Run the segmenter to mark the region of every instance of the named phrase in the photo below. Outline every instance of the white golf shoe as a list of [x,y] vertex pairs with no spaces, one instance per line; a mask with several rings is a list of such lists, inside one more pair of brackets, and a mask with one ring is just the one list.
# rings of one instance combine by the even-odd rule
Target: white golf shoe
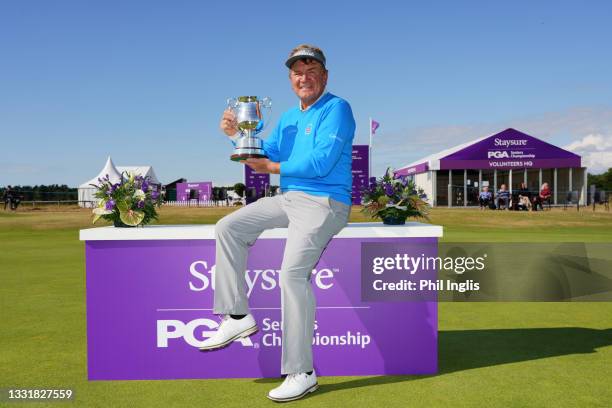
[[312,374],[303,373],[291,374],[287,375],[284,381],[280,386],[271,390],[268,395],[268,398],[274,401],[281,402],[296,400],[301,398],[308,394],[317,390],[318,386],[316,374],[313,369]]
[[232,319],[229,315],[225,315],[218,329],[211,337],[204,341],[199,349],[203,351],[211,350],[224,347],[230,344],[237,339],[247,337],[257,332],[258,328],[252,314],[248,314],[241,319]]

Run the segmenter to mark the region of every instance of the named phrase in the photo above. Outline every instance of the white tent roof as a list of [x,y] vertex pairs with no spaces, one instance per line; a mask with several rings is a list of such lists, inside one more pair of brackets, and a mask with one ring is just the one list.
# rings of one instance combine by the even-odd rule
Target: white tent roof
[[118,183],[121,179],[121,174],[115,166],[110,156],[109,156],[104,167],[97,176],[86,182],[80,185],[79,188],[93,188],[90,184],[99,185],[98,178],[102,178],[108,175],[111,182],[114,183]]
[[116,169],[121,173],[125,172],[132,173],[144,177],[149,177],[153,184],[161,184],[156,175],[152,167],[153,166],[118,166]]
[[116,183],[120,182],[122,172],[128,172],[145,177],[149,177],[153,184],[160,184],[160,183],[152,167],[153,166],[115,166],[110,156],[109,156],[104,167],[97,176],[79,186],[79,188],[93,188],[90,184],[99,185],[98,178],[102,178],[108,175],[112,183]]

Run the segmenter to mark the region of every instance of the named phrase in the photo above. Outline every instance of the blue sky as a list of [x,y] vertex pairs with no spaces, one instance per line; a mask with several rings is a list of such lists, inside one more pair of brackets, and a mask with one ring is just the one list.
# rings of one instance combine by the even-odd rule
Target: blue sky
[[214,180],[215,184],[232,184],[242,179],[242,166],[229,161],[231,147],[217,128],[227,97],[248,94],[272,97],[276,117],[298,102],[290,87],[283,62],[290,49],[303,42],[319,45],[326,52],[330,74],[328,90],[350,101],[357,123],[355,143],[368,143],[368,116],[382,123],[374,143],[374,171],[380,175],[386,166],[399,167],[428,154],[511,126],[561,146],[570,146],[583,155],[593,168],[612,166],[612,7],[609,2],[416,2],[356,2],[312,1],[307,2],[103,1],[56,1],[0,2],[0,185],[65,183],[74,187],[97,174],[109,154],[117,165],[152,165],[163,183],[185,176],[190,181]]

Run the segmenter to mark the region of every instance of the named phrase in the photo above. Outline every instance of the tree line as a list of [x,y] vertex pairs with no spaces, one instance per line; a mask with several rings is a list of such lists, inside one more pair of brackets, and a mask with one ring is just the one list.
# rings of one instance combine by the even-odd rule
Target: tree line
[[587,186],[595,185],[598,190],[604,190],[612,193],[612,168],[609,168],[606,172],[598,175],[595,175],[588,173],[587,178]]
[[[78,189],[64,184],[52,184],[50,185],[21,185],[11,186],[11,188],[13,195],[18,197],[23,201],[76,201],[78,198]],[[4,196],[5,192],[9,186],[5,186],[0,188],[0,196]]]
[[[74,201],[78,200],[78,188],[74,187],[70,187],[64,184],[52,184],[50,185],[19,185],[11,186],[11,190],[15,196],[19,197],[23,201]],[[232,186],[227,186],[213,187],[212,195],[211,199],[216,201],[225,200],[227,197],[227,191],[234,191],[239,197],[243,198],[247,193],[245,183],[237,183]],[[4,192],[7,190],[8,186],[0,187],[0,197],[4,196]],[[270,189],[274,194],[279,186],[271,186]]]

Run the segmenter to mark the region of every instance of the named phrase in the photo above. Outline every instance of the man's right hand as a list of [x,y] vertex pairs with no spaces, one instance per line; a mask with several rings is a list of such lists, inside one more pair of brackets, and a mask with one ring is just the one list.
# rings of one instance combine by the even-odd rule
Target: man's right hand
[[227,136],[231,137],[235,135],[238,131],[237,123],[235,115],[233,111],[229,108],[224,111],[222,118],[220,122],[220,128]]

